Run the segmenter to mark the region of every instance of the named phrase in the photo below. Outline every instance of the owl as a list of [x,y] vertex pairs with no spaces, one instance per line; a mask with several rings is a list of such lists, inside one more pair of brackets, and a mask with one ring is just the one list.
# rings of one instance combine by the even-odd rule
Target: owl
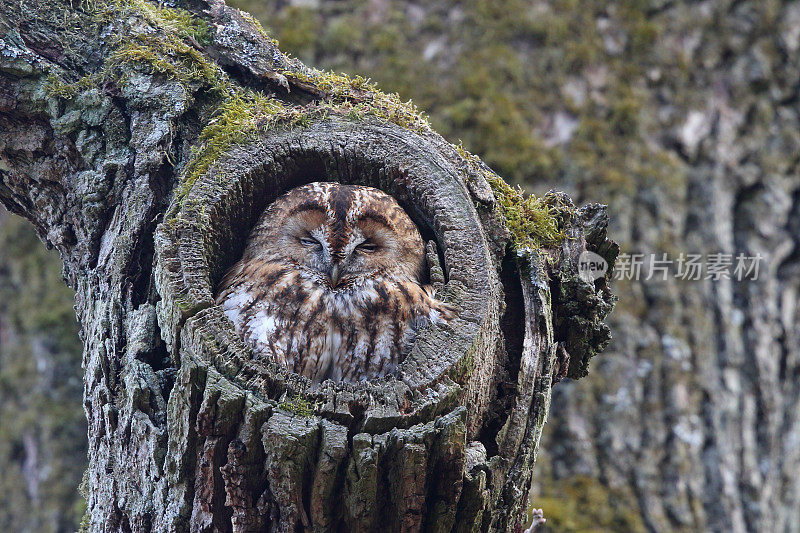
[[257,359],[276,362],[316,383],[329,379],[348,382],[367,380],[393,373],[409,350],[418,332],[431,324],[443,324],[452,319],[454,311],[452,307],[436,299],[432,288],[422,282],[425,265],[424,244],[417,227],[393,198],[376,188],[327,182],[318,182],[298,187],[278,198],[264,211],[249,237],[242,258],[232,266],[221,281],[216,301],[252,349]]

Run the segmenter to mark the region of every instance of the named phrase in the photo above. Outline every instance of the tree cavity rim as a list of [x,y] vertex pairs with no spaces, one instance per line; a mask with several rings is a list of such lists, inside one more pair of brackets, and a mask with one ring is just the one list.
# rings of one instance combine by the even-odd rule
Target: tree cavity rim
[[[199,359],[242,387],[255,390],[271,398],[301,395],[320,402],[344,394],[348,399],[347,406],[334,406],[332,411],[345,415],[372,407],[388,394],[396,398],[396,406],[384,406],[390,415],[403,415],[430,407],[438,411],[452,405],[469,374],[477,351],[490,347],[498,333],[498,304],[494,289],[499,283],[477,211],[455,159],[442,154],[442,143],[392,124],[355,122],[327,118],[300,129],[264,132],[248,144],[232,147],[181,196],[177,194],[156,233],[156,286],[162,300],[157,304],[161,333],[176,362],[187,356]],[[247,236],[264,208],[278,196],[294,187],[314,181],[336,181],[374,186],[395,197],[421,229],[424,239],[435,239],[447,281],[439,295],[458,309],[457,317],[446,327],[432,326],[421,333],[395,377],[352,384],[328,381],[313,387],[310,381],[275,365],[253,362],[250,350],[214,301],[215,287],[225,270],[240,256]]]

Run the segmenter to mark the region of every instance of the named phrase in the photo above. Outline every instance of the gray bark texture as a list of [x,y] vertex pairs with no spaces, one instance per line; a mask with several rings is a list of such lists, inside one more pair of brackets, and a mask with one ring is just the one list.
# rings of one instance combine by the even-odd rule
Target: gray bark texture
[[[554,383],[562,376],[583,377],[589,359],[607,344],[610,332],[602,321],[614,304],[605,277],[589,283],[577,276],[577,257],[589,248],[613,264],[618,248],[607,239],[605,207],[593,204],[577,210],[564,195],[550,193],[539,207],[567,238],[538,247],[511,222],[519,213],[489,167],[436,135],[410,107],[362,82],[314,71],[282,54],[250,17],[215,0],[186,2],[168,7],[132,0],[111,4],[0,1],[0,202],[31,221],[44,241],[60,253],[67,283],[74,288],[84,350],[84,403],[89,425],[88,509],[84,526],[92,531],[511,531],[522,527],[533,466]],[[431,281],[442,283],[442,296],[459,310],[450,326],[425,330],[395,377],[351,386],[327,382],[318,387],[276,366],[258,364],[213,300],[214,285],[239,252],[259,212],[282,191],[318,178],[376,186],[396,196],[428,239]]]
[[547,438],[542,441],[556,478],[594,478],[633,501],[647,531],[800,532],[800,320],[800,118],[798,100],[800,85],[800,4],[796,2],[653,2],[662,6],[646,13],[649,22],[662,31],[638,74],[625,82],[643,89],[640,135],[653,154],[675,162],[662,179],[638,178],[632,192],[613,194],[609,185],[586,185],[586,190],[607,200],[615,215],[611,230],[623,252],[660,255],[702,254],[704,264],[713,253],[736,255],[762,256],[758,279],[677,280],[674,268],[666,280],[657,274],[648,280],[646,265],[637,281],[615,281],[620,300],[610,323],[615,336],[606,353],[591,366],[594,379],[562,384],[555,391]]

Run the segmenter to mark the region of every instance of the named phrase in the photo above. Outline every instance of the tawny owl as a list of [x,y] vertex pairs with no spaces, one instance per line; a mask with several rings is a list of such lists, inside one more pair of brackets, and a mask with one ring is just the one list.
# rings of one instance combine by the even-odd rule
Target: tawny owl
[[444,323],[452,317],[453,308],[435,299],[432,288],[421,283],[425,261],[423,242],[417,227],[394,199],[378,189],[334,183],[312,183],[292,190],[275,200],[264,212],[250,235],[242,258],[227,272],[219,287],[217,301],[259,358],[277,362],[315,382],[329,379],[351,382],[369,379],[392,373],[410,348],[418,331],[432,323]]

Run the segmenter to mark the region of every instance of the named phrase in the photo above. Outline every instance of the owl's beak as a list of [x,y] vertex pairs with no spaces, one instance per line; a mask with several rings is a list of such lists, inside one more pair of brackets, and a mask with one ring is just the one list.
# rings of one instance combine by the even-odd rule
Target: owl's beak
[[330,281],[332,287],[336,287],[340,278],[341,272],[340,268],[338,264],[332,264],[329,275]]

